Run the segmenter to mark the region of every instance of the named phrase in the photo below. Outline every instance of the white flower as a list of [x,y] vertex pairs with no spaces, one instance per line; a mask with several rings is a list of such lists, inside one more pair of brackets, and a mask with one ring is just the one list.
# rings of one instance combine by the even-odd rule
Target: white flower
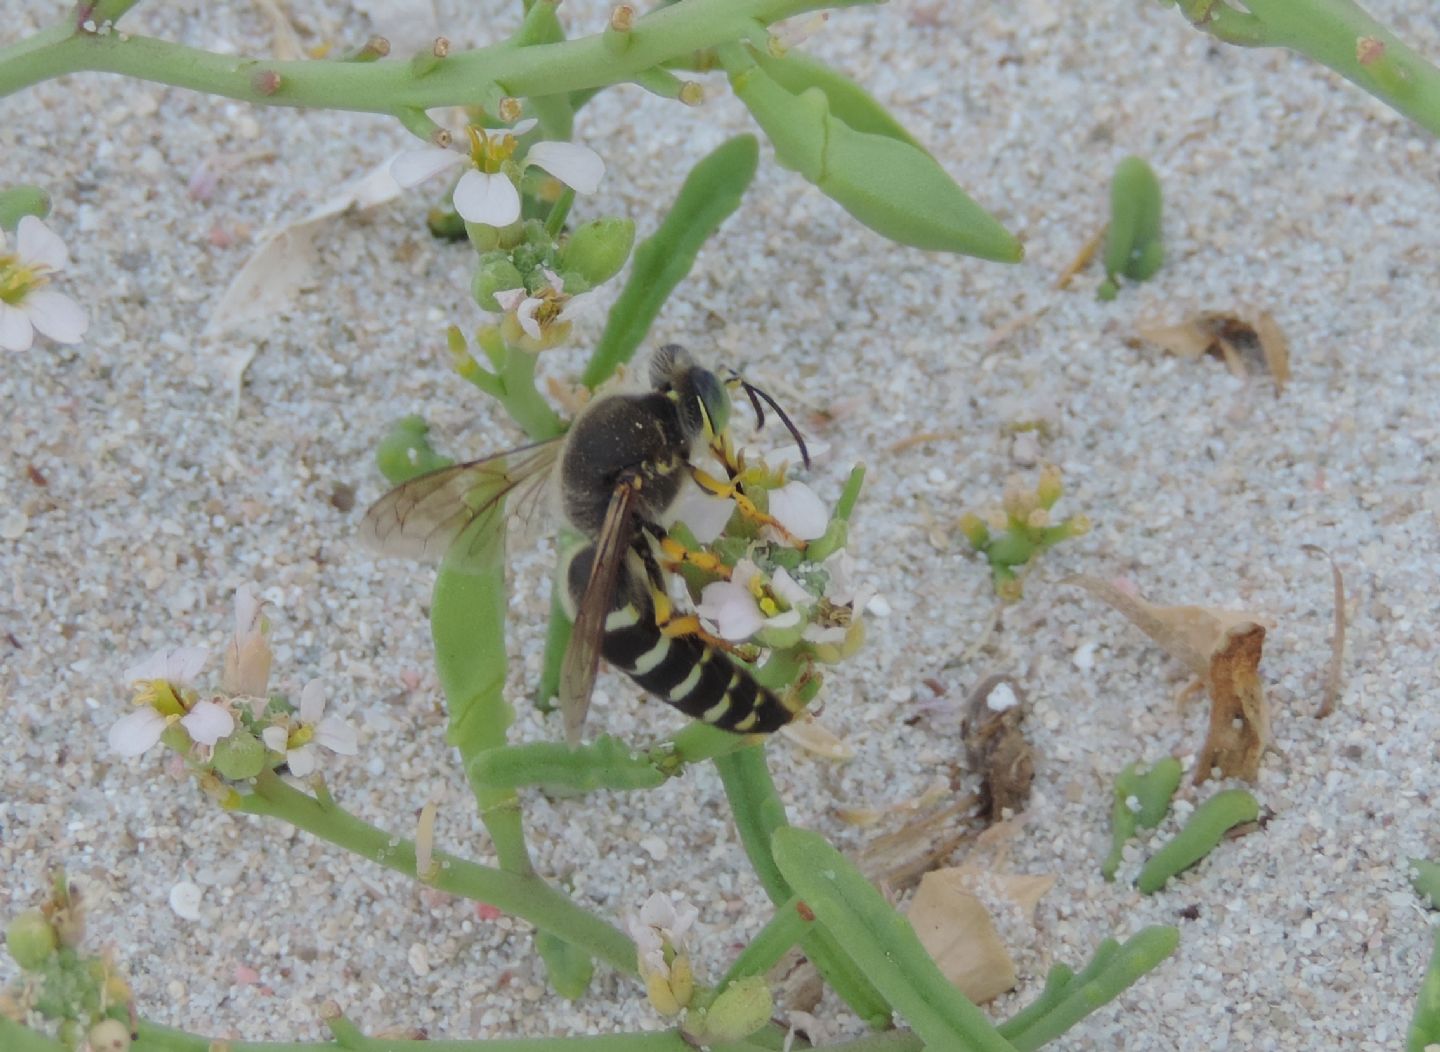
[[25,351],[32,346],[36,330],[58,343],[71,344],[79,342],[88,327],[87,314],[72,298],[47,287],[51,276],[69,264],[68,252],[63,241],[35,216],[21,217],[17,227],[15,250],[9,251],[4,233],[0,230],[0,350]]
[[824,535],[829,525],[829,510],[809,486],[801,482],[792,481],[769,492],[769,514],[774,518],[794,537],[806,541],[818,539]]
[[736,505],[731,499],[714,495],[693,484],[686,484],[679,497],[671,506],[670,517],[673,521],[683,522],[700,545],[708,545],[720,537],[735,511]]
[[703,590],[695,613],[716,625],[716,634],[729,641],[743,641],[766,629],[792,628],[801,621],[800,609],[780,610],[772,595],[789,601],[780,591],[791,587],[808,601],[814,601],[782,568],[777,571],[767,593],[766,583],[756,564],[751,559],[740,559],[733,569],[730,580],[711,582]]
[[201,700],[191,707],[190,711],[179,721],[196,744],[212,747],[219,741],[229,736],[235,729],[235,719],[224,705],[214,700]]
[[208,649],[201,647],[181,647],[156,652],[125,670],[123,679],[136,688],[135,702],[141,707],[121,718],[109,729],[108,742],[112,750],[127,758],[141,755],[158,742],[165,729],[187,711],[180,697],[182,690],[191,685],[208,658]]
[[456,211],[467,221],[502,228],[520,219],[521,203],[516,181],[526,166],[536,165],[580,193],[594,193],[604,173],[604,161],[590,148],[567,142],[539,142],[531,147],[513,175],[505,170],[520,138],[537,124],[533,119],[519,122],[512,129],[467,129],[471,146],[468,154],[447,147],[426,146],[401,153],[391,165],[391,174],[401,186],[411,188],[456,166],[469,165],[455,187],[452,200]]
[[493,296],[504,311],[513,312],[522,331],[533,340],[541,341],[544,328],[572,322],[593,300],[594,292],[572,295],[565,293],[561,276],[545,268],[544,273],[549,285],[532,294],[523,288],[496,291]]
[[672,957],[683,954],[686,944],[686,936],[699,914],[698,908],[682,899],[677,905],[667,894],[656,892],[649,897],[642,907],[638,918],[630,918],[627,925],[636,944],[642,971],[669,979],[670,969],[665,958],[665,950],[669,948]]
[[303,778],[312,773],[317,765],[316,745],[340,755],[354,755],[359,751],[356,730],[341,718],[324,716],[326,700],[320,680],[312,680],[303,688],[297,719],[287,719],[282,723],[273,724],[262,731],[262,739],[268,748],[283,755],[292,773]]

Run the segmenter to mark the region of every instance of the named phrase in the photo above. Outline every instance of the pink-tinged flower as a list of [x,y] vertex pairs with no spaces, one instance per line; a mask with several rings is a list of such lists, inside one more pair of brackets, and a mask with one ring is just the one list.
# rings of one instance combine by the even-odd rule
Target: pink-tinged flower
[[358,751],[358,738],[355,729],[343,719],[324,716],[326,703],[323,688],[319,680],[311,680],[303,689],[298,713],[264,729],[261,736],[267,748],[283,755],[292,773],[299,777],[308,777],[318,765],[317,745],[339,755],[355,755]]
[[768,493],[768,511],[793,537],[806,541],[818,539],[824,535],[829,525],[829,510],[809,486],[802,482],[792,481]]
[[235,631],[225,655],[222,687],[228,694],[262,698],[266,695],[272,655],[266,636],[270,625],[263,615],[263,602],[256,594],[253,586],[247,583],[237,589],[235,597]]
[[127,669],[123,674],[125,681],[133,685],[136,691],[134,699],[139,708],[116,722],[108,732],[109,746],[123,757],[134,757],[141,755],[158,742],[165,729],[172,723],[182,718],[188,711],[182,694],[193,682],[208,658],[208,650],[202,647],[183,647],[158,651]]
[[733,642],[744,641],[765,630],[795,628],[801,621],[801,612],[792,601],[802,596],[809,602],[815,601],[781,567],[768,584],[755,563],[749,559],[740,559],[733,569],[730,580],[713,582],[705,586],[695,610],[698,615],[714,624],[717,636]]
[[504,311],[513,314],[523,334],[538,343],[545,343],[547,334],[552,337],[568,334],[568,329],[557,333],[558,327],[572,322],[593,300],[595,293],[565,294],[561,276],[547,269],[543,271],[548,285],[532,294],[523,288],[495,291],[494,298]]
[[0,230],[0,350],[25,351],[32,347],[36,331],[59,343],[78,343],[89,326],[86,313],[72,298],[47,287],[53,275],[68,265],[69,257],[65,243],[38,218],[28,215],[21,218],[17,226],[15,249],[9,249],[4,232]]
[[469,153],[433,145],[406,151],[394,160],[390,172],[401,186],[410,188],[455,167],[468,166],[456,185],[452,199],[456,210],[465,221],[497,227],[506,227],[520,218],[521,208],[518,181],[526,166],[537,166],[580,193],[594,193],[604,173],[604,161],[590,148],[567,142],[542,142],[532,145],[518,164],[511,159],[519,144],[517,140],[537,124],[533,119],[519,122],[511,129],[466,128],[470,143]]

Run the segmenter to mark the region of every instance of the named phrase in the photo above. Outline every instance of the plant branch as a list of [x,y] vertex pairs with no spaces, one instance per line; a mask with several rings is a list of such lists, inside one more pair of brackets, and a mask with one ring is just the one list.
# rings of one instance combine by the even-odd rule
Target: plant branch
[[[437,873],[429,885],[467,899],[487,903],[558,935],[627,974],[637,974],[637,959],[633,943],[619,930],[579,906],[537,876],[503,871],[436,851]],[[279,818],[321,838],[410,877],[417,877],[414,843],[377,828],[334,805],[328,806],[285,783],[280,777],[268,772],[257,779],[255,793],[242,799],[239,809],[247,813]]]

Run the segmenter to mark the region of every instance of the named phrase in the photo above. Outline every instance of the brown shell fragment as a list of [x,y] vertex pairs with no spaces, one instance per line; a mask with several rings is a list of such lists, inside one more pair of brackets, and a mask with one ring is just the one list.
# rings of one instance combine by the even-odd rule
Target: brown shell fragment
[[[1018,815],[1028,804],[1034,773],[1033,751],[1021,728],[1027,709],[1024,693],[1014,680],[1004,674],[987,677],[972,693],[966,703],[962,730],[969,766],[981,774],[981,814],[991,822],[1003,819],[1006,811]],[[1001,697],[997,691],[1009,694],[1008,704],[998,705],[991,700]]]

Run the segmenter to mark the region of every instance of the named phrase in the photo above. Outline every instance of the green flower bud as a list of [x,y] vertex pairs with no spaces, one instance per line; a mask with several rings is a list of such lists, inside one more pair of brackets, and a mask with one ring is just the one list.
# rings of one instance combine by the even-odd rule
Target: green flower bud
[[49,195],[41,188],[28,185],[22,185],[0,191],[0,227],[13,230],[23,216],[30,215],[43,219],[50,214],[51,204]]
[[452,209],[437,207],[429,210],[426,216],[426,225],[433,237],[454,242],[464,239],[467,235],[467,227],[462,217]]
[[616,217],[606,217],[585,223],[574,232],[560,251],[558,263],[564,271],[577,273],[591,289],[610,279],[621,269],[628,258],[634,243],[635,227],[632,220]]
[[6,942],[8,951],[17,964],[24,970],[31,971],[39,969],[58,948],[58,939],[54,928],[39,909],[30,909],[21,913],[11,921],[6,930]]
[[769,1022],[774,1007],[772,995],[764,978],[760,976],[748,976],[734,981],[718,996],[704,1016],[702,1039],[707,1044],[721,1044],[740,1041]]
[[[422,416],[412,414],[395,423],[378,445],[376,452],[376,464],[390,483],[397,484],[449,465],[454,461],[437,453],[428,442],[428,426]],[[286,711],[275,707],[275,699],[272,698],[270,711]]]
[[494,292],[521,288],[524,284],[521,274],[506,252],[494,251],[482,256],[473,279],[472,292],[475,300],[482,310],[499,311],[503,308],[494,298]]
[[266,766],[266,746],[249,731],[239,729],[216,743],[212,759],[213,768],[226,779],[236,781],[252,778],[259,774]]

